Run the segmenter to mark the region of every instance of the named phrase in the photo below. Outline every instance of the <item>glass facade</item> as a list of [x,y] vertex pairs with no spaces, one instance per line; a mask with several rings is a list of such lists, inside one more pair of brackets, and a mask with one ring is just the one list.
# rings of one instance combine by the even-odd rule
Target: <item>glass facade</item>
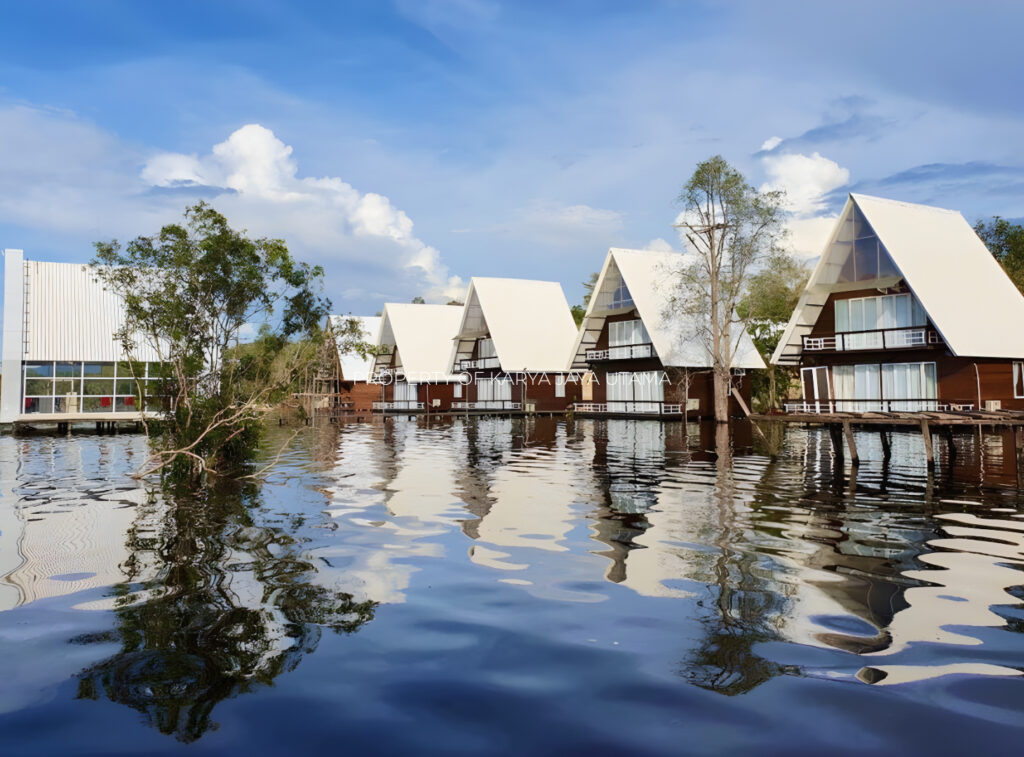
[[41,413],[70,413],[137,412],[142,410],[146,399],[161,394],[160,364],[156,363],[138,363],[31,362],[23,364],[22,412],[26,414]]
[[665,374],[661,371],[646,371],[642,372],[613,372],[606,375],[606,397],[608,412],[645,413],[661,413],[664,398],[663,385]]
[[937,380],[935,363],[915,362],[895,364],[872,364],[833,366],[833,382],[838,411],[868,412],[873,411],[893,412],[906,411],[913,412],[937,409]]

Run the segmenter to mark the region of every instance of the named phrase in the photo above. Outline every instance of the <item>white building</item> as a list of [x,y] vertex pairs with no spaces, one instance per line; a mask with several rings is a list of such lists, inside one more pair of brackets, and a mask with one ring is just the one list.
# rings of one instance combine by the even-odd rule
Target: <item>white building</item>
[[[2,391],[0,395],[0,423],[139,420],[143,402],[119,340],[113,335],[123,327],[125,315],[122,301],[104,288],[89,265],[24,260],[23,250],[4,250],[4,304],[2,361]],[[148,395],[149,375],[156,376],[158,353],[142,343],[132,356]]]

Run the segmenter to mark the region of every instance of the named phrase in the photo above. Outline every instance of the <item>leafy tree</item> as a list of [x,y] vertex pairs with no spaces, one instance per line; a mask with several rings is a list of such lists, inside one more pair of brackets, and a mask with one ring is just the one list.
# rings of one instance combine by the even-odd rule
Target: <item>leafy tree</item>
[[783,193],[775,191],[758,191],[719,155],[699,163],[677,199],[684,208],[678,225],[690,246],[684,265],[678,273],[678,286],[671,300],[670,315],[682,315],[696,330],[711,355],[714,384],[714,415],[719,423],[727,422],[731,384],[731,367],[740,339],[750,315],[740,311],[751,277],[765,260],[778,250],[784,234]]
[[590,276],[587,282],[582,282],[585,292],[582,301],[582,305],[573,305],[569,308],[578,328],[581,325],[598,279],[599,277],[599,272],[593,272]]
[[[210,474],[238,473],[254,452],[269,401],[317,358],[324,336],[322,328],[330,303],[321,295],[323,270],[294,260],[282,239],[252,239],[230,227],[224,216],[202,201],[186,209],[182,223],[165,225],[155,236],[141,236],[123,247],[116,241],[97,243],[93,264],[99,280],[125,302],[125,326],[117,335],[127,356],[134,358],[139,344],[148,344],[158,353],[163,370],[163,412],[159,423],[146,425],[153,451],[139,475],[160,471],[194,479]],[[274,372],[275,360],[286,350],[295,350],[286,371]],[[245,351],[231,350],[255,330],[255,335]]]
[[777,251],[768,257],[761,269],[750,277],[746,296],[739,308],[754,343],[768,367],[763,376],[754,376],[753,391],[763,407],[771,408],[779,406],[779,383],[785,394],[793,377],[793,369],[772,365],[769,360],[777,347],[808,278],[808,271],[805,265],[784,251]]
[[446,303],[446,305],[452,306],[456,306],[460,307],[464,306],[464,302],[460,301],[456,299],[453,299]]
[[974,229],[996,259],[1000,262],[1007,274],[1021,292],[1024,293],[1024,226],[1012,223],[998,216],[994,216],[987,222],[980,220],[975,224]]
[[421,296],[415,296],[411,301],[412,304],[425,304],[425,299]]

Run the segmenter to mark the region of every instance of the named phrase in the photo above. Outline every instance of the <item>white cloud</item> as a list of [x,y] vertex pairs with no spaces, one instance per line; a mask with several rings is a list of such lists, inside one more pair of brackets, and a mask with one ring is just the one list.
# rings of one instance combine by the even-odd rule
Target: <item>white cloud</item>
[[[385,244],[381,251],[391,256],[403,270],[419,275],[425,296],[440,300],[462,291],[462,280],[449,274],[438,251],[415,236],[412,219],[383,195],[374,192],[362,193],[338,177],[300,177],[291,146],[285,144],[270,130],[258,124],[248,124],[235,131],[225,141],[214,145],[208,156],[163,153],[150,158],[141,172],[144,180],[157,187],[202,186],[226,192],[216,203],[255,232],[297,239],[325,254],[336,253],[339,248],[352,248],[360,240]],[[376,249],[360,249],[363,255],[375,255]]]
[[[449,272],[437,249],[417,238],[411,218],[381,193],[359,191],[338,177],[300,177],[292,148],[258,123],[242,127],[204,154],[167,152],[145,154],[141,149],[65,111],[19,106],[0,108],[0,222],[45,232],[54,241],[59,234],[78,261],[90,257],[90,241],[152,233],[163,225],[180,218],[183,207],[203,196],[228,217],[231,224],[252,234],[284,238],[298,258],[324,264],[329,292],[364,293],[334,304],[347,311],[355,298],[363,309],[379,307],[381,290],[402,301],[417,293],[437,301],[464,294],[463,281]],[[52,256],[52,251],[35,251],[29,255]]]
[[762,144],[760,148],[761,151],[770,151],[776,148],[783,141],[781,137],[776,136],[772,136],[765,140]]
[[650,240],[642,249],[661,252],[670,252],[674,250],[671,244],[661,237]]
[[761,187],[762,191],[767,190],[782,190],[786,192],[786,204],[790,210],[800,217],[816,214],[826,208],[825,197],[830,191],[849,183],[850,171],[816,152],[809,156],[792,153],[765,156],[762,160],[766,172],[771,179]]
[[[786,194],[786,206],[792,213],[787,223],[790,248],[797,257],[810,258],[820,254],[836,221],[836,215],[827,213],[827,195],[834,190],[847,184],[850,179],[850,171],[815,151],[810,156],[796,153],[770,154],[763,157],[761,161],[770,180],[761,186],[762,190],[783,190]],[[778,138],[774,137],[766,141],[765,146]]]

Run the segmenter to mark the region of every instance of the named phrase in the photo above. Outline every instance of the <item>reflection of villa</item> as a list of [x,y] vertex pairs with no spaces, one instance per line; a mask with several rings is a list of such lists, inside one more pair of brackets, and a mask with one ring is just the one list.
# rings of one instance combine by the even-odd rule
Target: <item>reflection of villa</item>
[[115,333],[124,326],[124,308],[118,297],[104,288],[88,265],[27,261],[21,250],[4,251],[3,383],[0,398],[0,422],[133,421],[141,418],[144,400],[156,384],[158,353],[147,344],[139,344],[133,357],[137,362],[129,364]]
[[452,341],[458,331],[462,316],[462,307],[444,305],[388,303],[384,307],[376,343],[380,354],[376,356],[372,372],[372,379],[381,385],[381,400],[374,403],[374,410],[411,412],[424,411],[449,411],[454,400],[462,398],[463,386],[451,371],[448,362]]
[[473,278],[470,284],[460,326],[452,349],[449,367],[454,372],[464,373],[471,379],[466,385],[464,398],[453,403],[453,408],[462,410],[563,412],[579,395],[579,384],[565,368],[566,359],[578,331],[561,287],[557,282],[492,278]]
[[[574,406],[578,413],[588,414],[681,416],[684,411],[705,417],[713,411],[713,383],[710,354],[696,330],[682,318],[668,316],[673,294],[671,280],[683,260],[680,254],[614,249],[608,252],[572,351],[571,368],[591,370],[594,378],[586,387],[589,395]],[[733,363],[733,385],[749,405],[750,383],[745,370],[766,367],[747,334],[742,333],[736,345]],[[733,414],[741,412],[735,400],[731,401]]]
[[955,211],[851,194],[836,227],[787,327],[773,360],[776,364],[800,366],[804,400],[787,409],[816,412],[1024,409],[1024,330],[1011,324],[1024,324],[1024,299],[965,219]]

